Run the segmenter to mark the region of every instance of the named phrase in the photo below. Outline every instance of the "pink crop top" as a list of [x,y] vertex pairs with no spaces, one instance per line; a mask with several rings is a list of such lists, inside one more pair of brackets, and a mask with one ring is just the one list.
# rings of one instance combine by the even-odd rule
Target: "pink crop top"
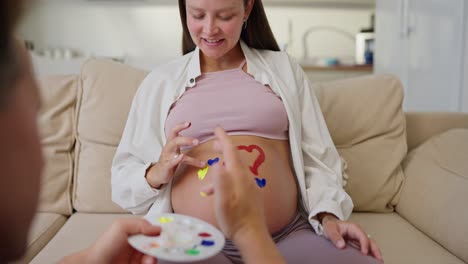
[[243,71],[245,60],[239,68],[215,72],[204,73],[198,78],[196,86],[185,91],[183,95],[172,105],[165,123],[165,133],[167,137],[174,126],[184,122],[191,122],[191,126],[180,133],[180,135],[197,138],[202,143],[214,137],[214,129],[220,125],[229,135],[253,135],[271,139],[288,140],[288,116],[281,100],[269,87],[257,82],[254,78]]

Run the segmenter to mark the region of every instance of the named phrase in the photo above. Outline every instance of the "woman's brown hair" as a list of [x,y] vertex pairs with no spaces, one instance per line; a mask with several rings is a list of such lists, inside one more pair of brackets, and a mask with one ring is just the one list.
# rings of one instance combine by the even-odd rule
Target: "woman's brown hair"
[[[275,51],[280,51],[279,47],[273,34],[267,19],[263,5],[261,0],[255,0],[253,8],[247,22],[247,27],[242,29],[241,38],[249,47],[257,49],[263,49]],[[190,35],[187,24],[186,1],[184,0],[179,0],[179,10],[183,29],[182,46],[182,50],[184,55],[194,50],[196,46],[193,41]],[[247,6],[249,0],[244,0],[244,6]]]

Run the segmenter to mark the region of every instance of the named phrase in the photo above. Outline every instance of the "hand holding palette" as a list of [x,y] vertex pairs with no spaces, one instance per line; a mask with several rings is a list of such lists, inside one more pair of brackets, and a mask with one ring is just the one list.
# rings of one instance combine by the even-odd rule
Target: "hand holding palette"
[[150,221],[153,225],[157,225],[161,226],[161,234],[155,237],[151,237],[143,235],[137,235],[129,237],[128,241],[131,246],[147,255],[153,256],[162,260],[177,262],[189,262],[207,259],[219,253],[223,248],[225,241],[224,235],[216,228],[210,224],[199,219],[184,215],[167,213],[155,216],[146,216],[145,218]]

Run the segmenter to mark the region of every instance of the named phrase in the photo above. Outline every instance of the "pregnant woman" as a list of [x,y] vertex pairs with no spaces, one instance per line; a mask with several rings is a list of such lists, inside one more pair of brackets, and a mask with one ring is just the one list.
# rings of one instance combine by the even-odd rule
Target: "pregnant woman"
[[[223,127],[238,150],[243,164],[250,170],[251,178],[262,192],[266,227],[287,263],[376,263],[382,259],[379,249],[358,225],[345,221],[352,212],[353,203],[342,187],[341,160],[330,136],[313,90],[304,72],[286,53],[280,51],[272,33],[261,0],[178,0],[183,29],[183,56],[152,71],[144,80],[135,95],[124,132],[112,165],[112,194],[114,202],[134,213],[148,213],[172,212],[197,217],[217,226],[212,197],[208,195],[214,164],[223,162],[223,157],[213,149],[215,127]],[[223,252],[204,263],[241,263],[242,259],[236,247],[228,240]]]

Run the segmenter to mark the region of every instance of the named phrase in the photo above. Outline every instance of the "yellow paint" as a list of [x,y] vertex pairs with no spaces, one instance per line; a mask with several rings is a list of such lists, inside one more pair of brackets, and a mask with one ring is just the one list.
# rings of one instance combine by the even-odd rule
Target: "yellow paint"
[[204,167],[203,169],[199,169],[198,172],[198,176],[199,180],[204,180],[204,178],[205,178],[209,168],[209,166]]
[[172,222],[174,220],[173,217],[161,217],[159,220],[159,222],[163,224]]
[[207,197],[207,194],[204,192],[200,192],[200,195],[203,197]]

